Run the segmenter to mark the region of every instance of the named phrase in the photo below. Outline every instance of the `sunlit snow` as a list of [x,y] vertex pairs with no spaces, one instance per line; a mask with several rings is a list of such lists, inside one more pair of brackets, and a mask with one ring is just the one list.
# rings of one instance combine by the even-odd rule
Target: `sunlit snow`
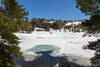
[[27,50],[35,46],[40,45],[50,45],[55,46],[59,48],[60,48],[58,55],[59,53],[59,55],[62,54],[71,55],[83,57],[88,58],[90,58],[94,56],[94,51],[93,51],[86,49],[87,50],[83,49],[82,50],[83,45],[87,45],[89,41],[93,41],[97,39],[96,38],[92,36],[93,37],[87,37],[89,36],[83,37],[81,36],[85,33],[79,32],[81,33],[66,32],[59,32],[53,31],[53,32],[51,35],[50,32],[32,32],[31,34],[21,33],[15,33],[20,39],[21,42],[20,42],[19,46],[21,47],[21,51],[25,54],[36,54],[33,52],[27,52]]

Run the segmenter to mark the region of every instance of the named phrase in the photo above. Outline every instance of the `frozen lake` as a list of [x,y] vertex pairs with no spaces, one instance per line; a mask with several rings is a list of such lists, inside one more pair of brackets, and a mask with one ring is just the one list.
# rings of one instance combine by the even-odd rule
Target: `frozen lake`
[[[22,42],[18,45],[21,47],[21,51],[25,53],[27,50],[35,46],[40,45],[49,45],[54,46],[60,48],[59,53],[60,54],[64,54],[62,53],[67,54],[69,54],[77,56],[85,57],[86,58],[90,58],[94,56],[94,51],[88,50],[86,50],[82,49],[83,45],[87,45],[89,41],[93,41],[97,39],[96,38],[92,36],[93,37],[87,37],[87,36],[83,38],[82,36],[83,34],[82,32],[78,33],[66,32],[55,32],[52,34],[51,34],[48,32],[33,32],[32,34],[18,33],[15,34],[21,39],[20,41]],[[30,55],[32,52],[29,52]]]
[[[59,56],[63,54],[67,55],[68,56],[70,61],[72,61],[74,58],[75,60],[74,60],[75,62],[79,62],[83,59],[86,59],[84,60],[86,63],[85,64],[89,62],[86,62],[86,61],[90,59],[90,58],[94,56],[94,51],[93,51],[86,49],[87,50],[82,49],[83,45],[87,45],[89,41],[93,41],[97,39],[96,38],[92,36],[93,37],[87,37],[89,36],[83,37],[81,36],[85,33],[81,32],[80,33],[66,32],[53,32],[53,34],[51,34],[48,32],[32,32],[31,34],[19,33],[14,33],[20,38],[20,42],[19,46],[21,47],[21,52],[22,50],[23,54],[26,58],[26,60],[33,59],[28,56],[32,56],[31,55],[35,57],[38,55],[34,52],[41,50],[40,51],[52,50],[56,50],[56,48],[58,49],[59,47],[59,52],[54,51],[53,54],[50,55],[55,56]],[[76,60],[77,58],[79,60]],[[83,63],[82,61],[81,63]],[[70,55],[72,56],[69,56]]]

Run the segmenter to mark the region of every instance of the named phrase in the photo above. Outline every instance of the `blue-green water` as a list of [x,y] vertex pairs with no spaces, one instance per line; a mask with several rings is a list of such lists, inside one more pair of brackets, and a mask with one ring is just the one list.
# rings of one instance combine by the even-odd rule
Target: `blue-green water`
[[47,45],[39,45],[35,46],[27,50],[30,51],[36,52],[43,51],[57,51],[58,52],[60,48],[56,47],[57,46]]

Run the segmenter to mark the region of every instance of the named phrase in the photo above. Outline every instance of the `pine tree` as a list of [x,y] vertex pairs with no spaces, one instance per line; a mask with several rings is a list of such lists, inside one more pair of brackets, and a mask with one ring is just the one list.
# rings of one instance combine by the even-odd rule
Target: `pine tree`
[[[23,8],[23,5],[19,5],[19,3],[15,0],[3,0],[2,3],[4,7],[3,6],[5,16],[6,16],[9,23],[14,23],[18,24],[17,25],[18,30],[21,30],[20,26],[21,28],[23,24],[25,19],[27,18],[28,14],[29,13],[24,10],[27,8]],[[16,23],[16,22],[17,22],[18,23]]]
[[[92,35],[96,35],[100,33],[100,0],[75,0],[77,4],[76,7],[77,5],[77,9],[78,8],[84,13],[87,15],[88,15],[92,16],[90,18],[90,20],[86,21],[88,23],[83,22],[85,23],[82,23],[83,27],[85,27],[85,29],[87,32],[87,34]],[[96,51],[95,56],[91,58],[91,62],[93,67],[100,67],[100,38],[98,41],[94,42],[90,42],[88,46],[87,47],[92,50],[95,50]]]
[[15,0],[1,0],[0,7],[0,67],[15,67],[13,58],[11,56],[12,54],[16,56],[17,57],[21,57],[22,53],[21,51],[20,53],[20,48],[18,47],[19,41],[18,43],[19,38],[15,35],[12,33],[18,31],[20,28],[20,24],[21,26],[24,22],[24,18],[26,17],[27,13],[26,11],[25,13],[25,8],[21,8],[23,7],[23,5],[19,5],[19,3]]
[[57,21],[52,24],[52,26],[54,30],[58,30],[61,31],[61,30],[63,23],[62,25],[62,21],[58,21],[60,20]]
[[87,15],[94,15],[98,13],[100,14],[100,0],[75,0],[77,4],[76,3],[76,7],[80,9],[81,11]]
[[57,24],[59,31],[61,31],[62,26],[62,22],[63,21],[59,20],[58,19]]
[[96,40],[98,41],[89,42],[88,46],[87,44],[88,49],[95,50],[96,51],[95,56],[91,58],[91,62],[93,67],[100,67],[100,39]]
[[46,30],[44,31],[50,31],[50,24],[48,23],[44,23],[43,27],[44,26],[43,28]]

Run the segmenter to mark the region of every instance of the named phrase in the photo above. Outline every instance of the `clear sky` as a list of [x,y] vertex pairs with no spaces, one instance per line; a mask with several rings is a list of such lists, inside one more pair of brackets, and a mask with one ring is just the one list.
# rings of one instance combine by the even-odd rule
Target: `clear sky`
[[86,15],[82,13],[79,9],[75,7],[75,1],[73,0],[18,0],[20,4],[23,4],[26,9],[27,7],[27,9],[29,12],[29,18],[34,18],[32,17],[38,18],[42,18],[51,19],[51,18],[55,19],[70,20],[78,20],[87,19],[90,17],[88,16],[84,16]]

